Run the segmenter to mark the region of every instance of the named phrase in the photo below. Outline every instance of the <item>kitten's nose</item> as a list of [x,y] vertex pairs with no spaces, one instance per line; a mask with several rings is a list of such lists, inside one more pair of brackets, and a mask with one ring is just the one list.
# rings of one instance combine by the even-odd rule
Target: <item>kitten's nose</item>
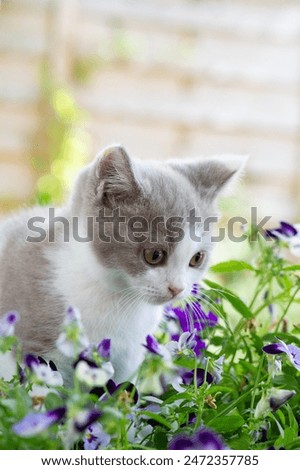
[[169,286],[168,289],[172,295],[172,297],[174,297],[181,293],[181,292],[185,289],[172,286]]

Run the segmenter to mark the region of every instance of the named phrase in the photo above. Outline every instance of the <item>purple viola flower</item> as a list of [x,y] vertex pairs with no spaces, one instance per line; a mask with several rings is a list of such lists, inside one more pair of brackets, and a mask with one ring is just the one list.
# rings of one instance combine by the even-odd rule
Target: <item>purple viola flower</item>
[[290,344],[288,345],[283,341],[278,339],[279,343],[274,343],[267,345],[262,348],[265,353],[274,355],[277,354],[281,354],[283,353],[287,355],[292,365],[298,370],[300,370],[300,348],[296,346]]
[[24,359],[25,365],[31,370],[33,370],[34,366],[39,366],[40,364],[40,362],[37,357],[31,354],[27,354]]
[[295,226],[283,221],[280,222],[280,227],[274,229],[268,230],[266,230],[266,233],[269,237],[274,238],[280,240],[284,240],[288,238],[292,238],[298,234],[298,231]]
[[95,409],[91,409],[89,410],[85,410],[78,413],[75,418],[74,423],[74,427],[76,431],[80,433],[83,432],[99,419],[102,413],[99,410]]
[[201,331],[207,327],[211,327],[215,326],[218,322],[218,317],[211,311],[206,314],[197,300],[192,300],[190,303],[186,303],[184,307],[178,306],[167,307],[167,316],[171,308],[173,314],[177,317],[181,328],[183,332],[193,332],[195,328],[197,331]]
[[13,425],[13,431],[18,435],[24,437],[31,437],[36,435],[42,432],[47,429],[52,425],[60,421],[65,415],[66,411],[66,407],[61,407],[49,411],[45,413],[31,413],[26,416],[19,422]]
[[84,450],[97,450],[100,448],[106,448],[110,442],[111,438],[108,434],[104,432],[102,425],[99,423],[94,423],[89,426],[86,430],[85,434],[83,438],[84,448]]
[[157,355],[161,355],[159,345],[156,339],[151,335],[147,335],[146,340],[146,344],[143,345],[147,350],[153,354]]
[[[194,381],[194,370],[190,370],[192,371],[183,372],[181,375],[182,381],[184,385],[191,385]],[[203,385],[205,377],[205,370],[201,368],[197,368],[196,374],[197,380],[197,386],[199,387]],[[206,374],[206,382],[210,385],[213,381],[213,377],[208,371]]]
[[170,450],[220,450],[227,449],[221,437],[211,430],[207,428],[201,427],[196,433],[191,436],[184,434],[180,434],[173,437],[169,443],[168,448]]
[[18,313],[19,312],[12,311],[11,312],[7,312],[1,319],[0,317],[0,337],[5,337],[14,335],[15,324],[19,321],[20,317]]
[[102,358],[110,358],[111,346],[111,340],[109,339],[104,339],[98,344],[97,349],[97,350],[99,354]]

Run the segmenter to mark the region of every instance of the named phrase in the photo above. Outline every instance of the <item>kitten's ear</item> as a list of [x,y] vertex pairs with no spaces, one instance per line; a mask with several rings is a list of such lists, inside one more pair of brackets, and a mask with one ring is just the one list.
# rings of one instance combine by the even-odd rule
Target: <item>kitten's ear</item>
[[97,195],[103,204],[110,205],[114,203],[136,198],[140,193],[141,190],[137,180],[131,159],[124,148],[120,145],[116,144],[117,145],[112,145],[104,149],[97,160],[96,176],[97,178]]
[[215,199],[218,195],[227,191],[232,187],[242,174],[246,163],[249,157],[247,156],[224,155],[208,159],[177,161],[171,161],[170,164],[171,167],[185,176],[199,192],[201,197],[211,200]]

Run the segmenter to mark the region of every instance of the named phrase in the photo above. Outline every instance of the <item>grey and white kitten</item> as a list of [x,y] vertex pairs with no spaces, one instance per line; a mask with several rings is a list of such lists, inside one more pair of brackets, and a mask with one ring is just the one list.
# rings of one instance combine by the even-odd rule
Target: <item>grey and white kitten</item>
[[[54,359],[64,368],[55,344],[61,330],[66,309],[72,305],[80,310],[84,326],[91,342],[97,343],[104,338],[112,338],[112,361],[116,372],[115,377],[117,381],[128,379],[135,373],[144,356],[143,343],[147,334],[153,334],[162,318],[163,306],[174,298],[182,298],[190,293],[193,283],[199,282],[207,269],[211,247],[210,230],[204,233],[203,220],[215,214],[215,200],[218,195],[239,172],[245,159],[230,157],[200,160],[159,162],[132,160],[122,146],[115,145],[107,148],[89,165],[82,170],[67,205],[57,210],[56,214],[69,221],[72,233],[76,217],[83,237],[88,217],[96,234],[93,240],[87,242],[77,241],[71,236],[68,242],[64,241],[63,230],[59,229],[51,243],[53,228],[47,228],[47,238],[39,242],[29,242],[28,219],[38,216],[45,217],[45,228],[49,214],[48,209],[36,208],[22,212],[4,223],[0,230],[0,315],[10,310],[19,311],[21,318],[16,331],[21,340],[24,353],[31,353]],[[101,240],[98,235],[104,210],[106,216],[112,213],[117,207],[128,223],[119,224],[126,241],[117,241],[113,235],[113,224],[106,223],[106,236],[110,236],[111,242]],[[137,215],[150,227],[145,241],[140,240],[140,232],[136,240],[135,228],[127,221]],[[166,222],[172,217],[183,217],[180,225],[183,230],[180,241],[175,241]],[[191,239],[190,224],[186,219],[194,208],[196,216],[201,216],[202,222],[197,222],[195,228],[199,240]],[[163,222],[151,224],[157,217],[163,218]]]

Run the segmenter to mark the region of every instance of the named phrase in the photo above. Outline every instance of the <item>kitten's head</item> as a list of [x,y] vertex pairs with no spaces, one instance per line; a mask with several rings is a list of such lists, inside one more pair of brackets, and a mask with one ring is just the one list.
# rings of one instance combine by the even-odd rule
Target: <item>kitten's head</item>
[[216,219],[215,202],[217,197],[232,181],[239,173],[245,162],[245,158],[227,157],[199,160],[158,162],[154,161],[139,161],[131,159],[122,146],[111,146],[106,148],[90,167],[87,196],[82,197],[85,215],[98,216],[100,211],[99,223],[95,226],[97,235],[100,229],[100,238],[96,236],[93,242],[93,249],[101,264],[108,268],[112,281],[120,289],[133,290],[140,299],[153,304],[163,304],[175,298],[181,298],[189,294],[193,284],[199,282],[207,269],[211,248],[211,236],[212,224],[208,220],[209,216]]

